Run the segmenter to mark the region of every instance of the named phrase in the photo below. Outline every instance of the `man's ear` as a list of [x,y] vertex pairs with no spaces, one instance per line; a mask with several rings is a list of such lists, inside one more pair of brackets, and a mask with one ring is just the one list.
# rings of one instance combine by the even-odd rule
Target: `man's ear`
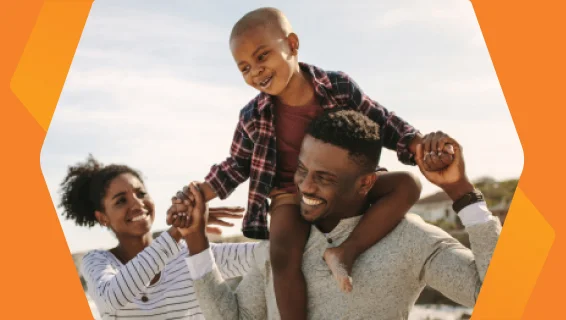
[[359,181],[360,182],[359,189],[360,194],[364,195],[364,196],[368,194],[369,192],[373,187],[375,183],[378,178],[378,174],[374,172],[372,172],[362,176]]

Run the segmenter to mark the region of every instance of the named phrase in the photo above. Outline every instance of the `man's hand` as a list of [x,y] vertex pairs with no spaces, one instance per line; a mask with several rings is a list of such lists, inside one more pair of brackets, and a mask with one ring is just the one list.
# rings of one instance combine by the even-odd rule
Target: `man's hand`
[[[242,219],[244,208],[240,207],[215,207],[213,208],[208,208],[208,217],[206,231],[208,233],[221,235],[222,231],[216,227],[210,227],[210,225],[214,225],[230,227],[235,225],[222,219]],[[172,199],[172,207],[174,207],[174,211],[182,214],[181,217],[186,216],[186,213],[190,211],[189,207],[194,206],[195,196],[189,191],[189,186],[185,186],[182,191],[178,191]],[[167,223],[172,225],[172,218],[174,217],[168,215]]]
[[454,161],[454,147],[451,143],[453,140],[446,134],[441,131],[437,131],[426,135],[422,139],[421,144],[423,148],[424,164],[428,172],[429,171],[440,171],[445,169]]
[[[427,180],[443,189],[451,198],[454,202],[465,194],[474,190],[473,186],[470,182],[466,175],[465,168],[465,163],[463,157],[462,147],[453,139],[446,135],[443,139],[443,143],[442,147],[446,149],[446,145],[450,145],[453,149],[453,161],[443,169],[438,171],[431,170],[435,166],[430,162],[437,161],[431,157],[427,158],[422,144],[417,146],[416,155],[415,159],[420,170]],[[438,148],[438,144],[434,147]]]

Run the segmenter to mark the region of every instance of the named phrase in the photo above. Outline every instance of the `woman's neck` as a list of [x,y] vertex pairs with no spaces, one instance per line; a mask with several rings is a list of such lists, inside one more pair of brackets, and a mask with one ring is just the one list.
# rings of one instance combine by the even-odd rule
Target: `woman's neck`
[[153,239],[152,233],[149,232],[141,237],[118,237],[119,245],[110,251],[120,260],[125,264],[136,256],[148,246],[150,245]]

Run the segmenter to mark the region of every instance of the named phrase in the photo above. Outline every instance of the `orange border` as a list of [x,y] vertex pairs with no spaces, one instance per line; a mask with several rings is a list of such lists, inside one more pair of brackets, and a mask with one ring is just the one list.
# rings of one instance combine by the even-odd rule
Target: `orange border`
[[[5,278],[2,293],[3,309],[1,317],[11,319],[39,319],[49,315],[73,319],[92,318],[39,166],[40,150],[93,0],[55,1],[0,1],[0,29],[2,33],[0,104],[4,114],[0,119],[0,133],[3,137],[0,171],[2,179],[1,191],[4,208],[5,243],[3,253],[7,258],[0,268]],[[561,146],[557,141],[561,135],[560,124],[553,125],[552,120],[565,118],[558,92],[562,91],[566,55],[561,45],[566,22],[562,22],[566,4],[560,1],[540,3],[504,0],[474,0],[473,5],[525,152],[525,167],[489,271],[472,319],[554,319],[561,311],[555,309],[562,304],[562,288],[566,288],[564,242],[554,236],[566,225],[562,207],[554,200],[563,197],[560,183],[564,178],[557,164],[562,160]]]
[[78,277],[58,219],[40,168],[39,157],[43,141],[93,1],[23,1],[9,0],[0,2],[0,29],[2,33],[0,103],[2,114],[0,118],[0,134],[2,138],[2,157],[0,168],[2,201],[4,214],[2,223],[4,236],[1,270],[3,281],[1,319],[43,319],[51,317],[69,319],[88,319],[92,316]]

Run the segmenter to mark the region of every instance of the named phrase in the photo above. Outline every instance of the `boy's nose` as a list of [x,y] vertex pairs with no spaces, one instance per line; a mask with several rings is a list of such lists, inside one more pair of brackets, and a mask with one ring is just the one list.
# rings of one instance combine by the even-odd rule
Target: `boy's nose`
[[258,76],[262,74],[264,70],[264,67],[262,66],[257,66],[252,69],[252,73],[254,76]]

